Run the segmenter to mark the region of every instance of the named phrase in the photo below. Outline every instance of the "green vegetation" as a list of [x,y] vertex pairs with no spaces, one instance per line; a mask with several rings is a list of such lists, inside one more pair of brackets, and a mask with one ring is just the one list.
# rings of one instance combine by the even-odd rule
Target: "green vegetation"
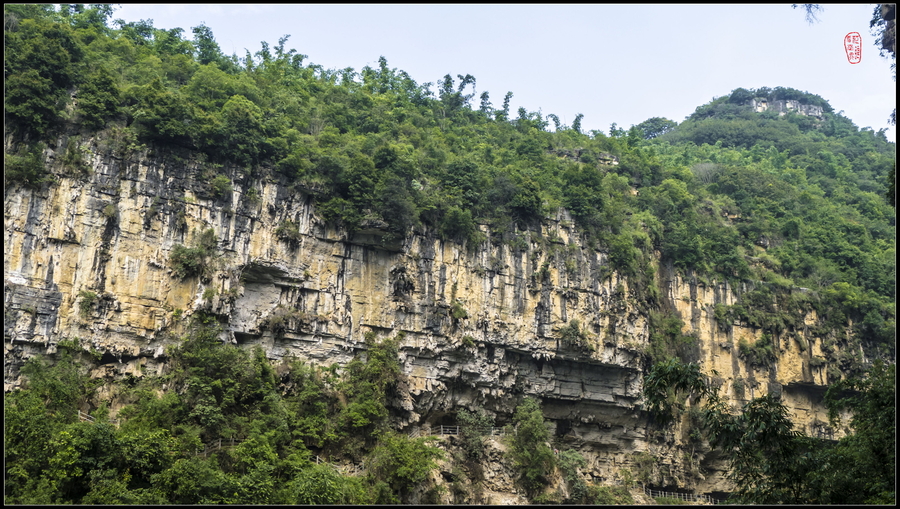
[[516,432],[509,438],[511,456],[521,476],[520,480],[528,495],[534,497],[549,483],[549,477],[556,465],[556,459],[549,445],[550,435],[545,424],[538,400],[526,398],[516,409],[513,421]]
[[697,339],[692,336],[683,334],[684,322],[672,313],[651,311],[649,315],[650,335],[649,355],[652,365],[676,357],[683,360],[690,360],[694,355],[694,351],[698,345]]
[[451,307],[450,314],[451,318],[455,321],[468,318],[468,313],[459,301],[455,301]]
[[79,306],[79,310],[81,318],[86,319],[90,314],[93,305],[96,301],[98,297],[96,293],[91,291],[83,290],[79,292],[80,301]]
[[233,188],[231,180],[227,176],[221,175],[215,176],[210,183],[213,194],[216,198],[223,197],[232,192]]
[[[620,277],[611,301],[632,303],[650,316],[649,374],[644,386],[650,410],[662,423],[674,419],[689,397],[707,401],[710,435],[731,461],[741,500],[789,503],[892,503],[893,420],[880,412],[892,404],[893,366],[865,374],[863,359],[895,356],[895,146],[880,132],[859,128],[819,96],[784,87],[735,90],[700,107],[682,124],[656,116],[628,129],[582,132],[580,114],[569,128],[556,115],[509,109],[510,91],[495,110],[486,91],[474,105],[475,77],[448,74],[436,83],[419,83],[381,58],[375,67],[326,69],[286,46],[288,36],[243,57],[224,55],[208,26],[164,30],[149,22],[112,22],[113,7],[100,4],[5,4],[4,115],[10,136],[4,163],[4,184],[38,190],[56,180],[48,170],[51,146],[65,178],[85,177],[88,169],[79,141],[92,136],[106,155],[122,159],[175,151],[206,166],[202,173],[213,198],[224,199],[239,184],[251,206],[258,203],[263,174],[310,198],[319,217],[350,232],[376,225],[383,237],[398,239],[414,233],[476,247],[487,241],[533,257],[532,292],[549,286],[554,276],[587,274],[588,266],[569,254],[557,234],[544,238],[540,223],[564,206],[578,226],[576,244],[600,251],[605,262],[591,277],[604,282]],[[65,355],[54,367],[28,364],[29,386],[7,398],[6,493],[12,503],[389,503],[403,500],[437,457],[430,445],[391,433],[387,403],[400,379],[396,339],[366,334],[366,351],[342,369],[290,363],[279,380],[262,355],[219,344],[216,331],[207,324],[196,328],[171,354],[174,368],[164,379],[138,383],[121,428],[73,422],[91,387]],[[729,415],[687,362],[697,359],[697,345],[654,281],[670,268],[703,284],[729,282],[739,299],[712,310],[720,329],[739,323],[762,332],[759,342],[739,344],[739,352],[750,365],[773,367],[783,338],[794,337],[806,352],[816,340],[824,352],[809,363],[820,369],[857,393],[832,392],[831,405],[846,404],[855,410],[854,434],[830,448],[793,434],[779,402],[769,399],[752,401],[740,416]],[[557,465],[582,503],[628,502],[624,493],[577,483],[578,457],[568,453],[556,464],[537,401],[526,399],[517,411],[511,449],[529,495],[540,493]],[[176,278],[210,278],[218,255],[215,231],[193,232],[191,246],[174,245],[169,261]],[[821,117],[752,111],[752,99],[789,100],[822,108]],[[309,460],[314,455],[370,463],[367,477],[348,477]],[[290,323],[313,318],[284,307],[268,318],[269,329],[282,335]],[[575,319],[558,330],[563,343],[586,347],[588,334]],[[190,451],[219,438],[244,440],[203,459]],[[301,238],[296,224],[287,220],[276,228],[278,238],[295,246]],[[456,322],[470,316],[453,292],[448,315]],[[98,296],[80,292],[80,315],[86,318]],[[504,269],[500,258],[474,270],[482,275]],[[652,475],[650,459],[641,457],[640,480]],[[473,434],[466,453],[479,455]],[[819,319],[809,326],[803,320],[813,310]],[[752,452],[741,443],[764,443]],[[114,209],[101,211],[112,222]],[[176,221],[186,227],[183,209]]]
[[291,307],[284,306],[279,304],[263,322],[264,326],[273,332],[276,337],[282,337],[284,333],[293,323],[298,322],[308,321],[309,317],[306,313]]
[[635,471],[636,477],[642,484],[651,484],[654,480],[654,473],[658,460],[654,456],[647,452],[640,452],[635,455],[636,473]]
[[580,322],[576,319],[572,319],[569,324],[560,328],[559,333],[560,341],[566,346],[589,351],[593,350],[593,346],[589,343],[589,335],[586,331],[582,329]]
[[833,475],[819,478],[820,485],[815,487],[823,493],[822,503],[839,503],[850,504],[862,499],[864,503],[894,504],[896,500],[896,432],[896,364],[887,365],[877,360],[872,369],[863,377],[839,381],[830,387],[825,397],[832,426],[841,423],[837,412],[843,409],[850,410],[853,415],[849,423],[854,433],[839,441],[832,451]]
[[635,502],[629,491],[624,487],[589,486],[589,500],[596,505],[635,505]]
[[188,247],[178,244],[173,247],[170,256],[170,262],[177,278],[182,279],[198,276],[202,278],[208,277],[212,270],[212,262],[215,255],[218,240],[214,230],[210,228],[203,231],[197,236],[194,247]]
[[102,211],[103,216],[109,220],[115,220],[118,216],[118,210],[115,204],[112,203],[105,205]]
[[568,496],[567,497],[561,489],[554,493],[534,498],[534,503],[546,503],[614,505],[631,505],[635,503],[626,486],[603,486],[586,483],[579,471],[586,466],[586,461],[582,455],[575,450],[567,449],[558,452],[556,458],[559,470],[566,484]]
[[260,193],[258,189],[254,188],[250,188],[246,191],[245,196],[246,200],[252,205],[256,205],[260,203],[261,199]]
[[[399,370],[395,338],[370,347],[364,358],[357,358],[340,373],[294,361],[283,364],[280,377],[259,348],[248,351],[219,341],[220,328],[202,315],[180,345],[169,350],[171,369],[165,375],[132,382],[124,394],[132,402],[119,413],[120,427],[110,426],[103,407],[92,412],[97,423],[78,422],[77,411],[87,403],[98,386],[86,376],[87,369],[64,347],[53,367],[35,358],[23,368],[28,385],[5,398],[6,435],[4,445],[7,501],[16,504],[49,503],[150,504],[262,503],[275,504],[335,503],[403,503],[412,488],[424,482],[441,453],[425,439],[411,439],[389,430],[387,423],[387,398],[398,382]],[[353,477],[340,474],[332,464],[317,464],[315,455],[336,461],[351,460],[365,464],[365,475]],[[236,444],[197,456],[197,451],[220,439],[226,444],[233,438]],[[171,389],[156,395],[164,384]]]
[[569,499],[575,503],[582,503],[588,498],[589,494],[588,485],[579,474],[578,469],[586,466],[586,461],[582,455],[576,451],[572,450],[564,450],[558,456],[558,461],[559,467],[563,474],[563,477],[569,488]]
[[293,221],[287,220],[277,226],[275,232],[276,236],[290,244],[292,246],[296,247],[302,241],[302,235],[299,230],[299,225]]
[[74,138],[69,138],[64,156],[62,161],[63,167],[68,175],[78,178],[85,177],[89,174],[90,168],[84,161],[82,150],[88,147],[80,147]]
[[839,409],[850,408],[854,416],[850,424],[853,432],[835,444],[806,436],[804,432],[794,430],[786,408],[777,397],[769,395],[751,400],[737,416],[729,411],[727,403],[719,398],[718,391],[707,384],[696,365],[680,363],[676,358],[654,366],[645,379],[644,397],[657,422],[665,426],[690,396],[693,405],[700,405],[702,429],[712,446],[720,450],[730,462],[729,477],[738,489],[732,494],[734,502],[760,504],[861,504],[865,503],[892,504],[896,501],[895,483],[895,364],[886,365],[878,359],[864,377],[840,381],[829,387],[825,399],[834,426]]
[[403,500],[413,487],[425,481],[430,471],[438,466],[433,460],[442,457],[442,451],[429,445],[429,441],[433,441],[437,438],[425,438],[409,439],[402,435],[389,432],[379,437],[379,445],[375,448],[370,457],[370,469],[375,478],[379,479],[379,483],[385,483],[393,489],[392,497],[384,501],[388,503],[398,503]]
[[771,337],[767,334],[763,334],[754,344],[750,344],[742,338],[739,343],[739,353],[749,364],[768,367],[774,361],[776,357]]
[[460,435],[463,441],[463,447],[466,452],[467,458],[474,460],[479,460],[485,455],[484,446],[484,437],[488,435],[489,431],[494,426],[494,419],[485,414],[483,411],[470,412],[462,408],[457,414],[457,418],[460,428]]
[[[26,152],[21,154],[14,154],[6,153],[4,159],[4,184],[7,186],[20,185],[27,188],[34,189],[38,189],[46,182],[54,182],[52,175],[47,174],[42,161],[43,144],[35,144]],[[24,148],[19,151],[24,151]]]
[[[376,67],[324,69],[286,46],[288,36],[243,57],[223,55],[209,26],[192,27],[193,41],[186,40],[182,29],[161,30],[148,21],[111,24],[113,8],[102,5],[61,6],[5,5],[5,115],[14,139],[5,163],[6,183],[36,188],[51,180],[43,169],[42,141],[54,140],[67,129],[63,113],[77,91],[76,119],[83,135],[96,133],[107,151],[121,157],[145,147],[180,147],[220,173],[208,176],[214,197],[228,195],[236,172],[255,174],[272,167],[298,191],[311,196],[321,217],[354,230],[364,225],[383,224],[382,236],[399,238],[413,231],[475,246],[487,240],[526,250],[545,215],[565,206],[577,223],[583,244],[605,252],[609,265],[599,275],[608,278],[615,270],[629,279],[629,297],[644,310],[659,308],[655,253],[678,270],[707,280],[751,283],[729,314],[717,313],[721,327],[730,316],[773,336],[796,332],[805,312],[814,309],[825,322],[817,331],[835,332],[851,348],[892,351],[895,326],[895,238],[892,207],[883,198],[894,180],[895,148],[882,133],[859,128],[817,95],[785,87],[735,90],[702,106],[681,124],[655,116],[627,130],[612,125],[609,134],[581,132],[579,116],[571,127],[558,125],[558,116],[507,108],[512,92],[506,94],[502,110],[493,108],[487,91],[473,105],[475,77],[448,74],[436,83],[418,83],[380,57]],[[752,111],[750,100],[788,100],[822,108],[821,117]],[[177,277],[199,275],[209,253],[182,246],[172,252]],[[63,157],[77,166],[81,156],[73,136]],[[549,284],[550,264],[540,266],[535,283]],[[297,235],[287,223],[278,236],[294,244]],[[671,344],[652,353],[655,361],[674,353]],[[571,275],[580,270],[573,258],[561,263]],[[850,323],[857,324],[850,336],[843,335]]]

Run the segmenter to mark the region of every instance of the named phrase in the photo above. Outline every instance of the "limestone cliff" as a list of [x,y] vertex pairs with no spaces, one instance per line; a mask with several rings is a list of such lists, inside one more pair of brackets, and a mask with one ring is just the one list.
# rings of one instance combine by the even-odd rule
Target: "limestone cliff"
[[754,99],[750,101],[750,106],[755,112],[760,113],[771,109],[777,112],[782,116],[790,110],[802,115],[815,117],[819,120],[823,120],[824,111],[823,107],[816,105],[804,104],[796,100],[775,100],[770,102],[765,99]]
[[[37,190],[10,188],[5,191],[5,370],[6,391],[20,384],[19,369],[27,357],[54,353],[59,341],[77,339],[98,358],[97,377],[141,376],[159,371],[166,361],[165,346],[197,309],[217,314],[229,323],[223,339],[242,345],[261,344],[272,360],[294,355],[322,364],[345,363],[363,348],[366,332],[382,337],[406,332],[400,355],[408,383],[396,405],[404,431],[423,431],[443,423],[457,408],[485,408],[504,424],[523,395],[538,396],[557,434],[583,452],[594,480],[614,480],[620,468],[638,469],[636,453],[647,452],[657,460],[648,475],[653,484],[695,489],[701,492],[730,491],[717,461],[702,444],[692,442],[688,415],[672,436],[653,432],[640,398],[649,334],[648,310],[627,280],[610,269],[605,252],[585,246],[565,211],[546,219],[539,234],[524,232],[515,244],[488,241],[478,246],[461,246],[418,231],[399,241],[389,239],[375,224],[351,235],[320,220],[310,196],[272,175],[251,175],[237,168],[216,168],[178,152],[139,152],[122,159],[101,150],[101,140],[72,138],[44,151],[45,162],[58,176],[57,182]],[[760,333],[739,323],[720,323],[715,319],[714,305],[735,303],[744,289],[698,279],[658,266],[657,275],[662,300],[675,309],[698,341],[697,358],[706,374],[714,372],[735,405],[770,391],[780,392],[792,410],[795,422],[813,434],[827,421],[820,399],[827,382],[826,365],[810,361],[822,355],[822,339],[807,331],[799,338],[775,338],[777,359],[770,370],[748,365],[739,354],[739,340],[757,341]],[[209,277],[176,278],[169,260],[174,245],[191,245],[209,227],[216,233],[216,254]],[[67,143],[79,143],[90,170],[88,176],[69,177],[61,161]],[[576,320],[586,329],[584,344],[562,342],[560,329]],[[216,173],[230,174],[232,188],[214,188],[210,183]]]

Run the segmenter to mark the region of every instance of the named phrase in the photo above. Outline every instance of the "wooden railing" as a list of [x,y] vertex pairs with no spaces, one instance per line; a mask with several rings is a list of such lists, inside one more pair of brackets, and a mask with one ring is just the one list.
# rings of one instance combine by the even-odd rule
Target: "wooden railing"
[[[77,414],[79,420],[84,422],[97,423],[96,418],[79,410],[78,409]],[[108,419],[108,422],[114,426],[118,427],[118,420],[114,419]]]
[[[483,428],[474,428],[485,435],[494,436],[504,436],[506,432],[505,428],[491,427],[487,427]],[[441,425],[438,434],[442,436],[447,435],[459,435],[461,426],[447,426]]]
[[833,429],[829,427],[814,427],[813,434],[816,438],[824,440],[835,441],[835,434]]
[[233,447],[241,444],[245,440],[225,439],[219,438],[219,439],[209,444],[205,444],[203,450],[197,450],[194,456],[201,456],[205,458],[210,454],[219,450],[225,447]]
[[328,462],[324,459],[316,455],[314,457],[316,464],[327,464],[343,475],[352,476],[358,475],[363,471],[362,467],[354,464],[346,465],[340,465],[333,463]]
[[650,489],[645,486],[643,491],[652,498],[657,498],[662,497],[680,500],[688,502],[700,502],[712,504],[720,504],[719,500],[713,498],[706,495],[699,495],[686,493],[668,492],[653,490]]

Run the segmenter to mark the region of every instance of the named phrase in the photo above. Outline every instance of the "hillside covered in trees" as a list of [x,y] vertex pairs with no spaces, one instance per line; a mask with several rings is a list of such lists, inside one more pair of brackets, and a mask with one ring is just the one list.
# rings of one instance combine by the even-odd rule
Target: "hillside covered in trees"
[[[230,190],[235,167],[249,180],[272,174],[288,180],[295,192],[312,196],[319,215],[349,232],[375,230],[399,240],[413,232],[471,246],[493,241],[515,246],[561,207],[570,213],[587,245],[606,253],[615,272],[626,276],[648,310],[660,307],[654,260],[706,281],[755,282],[738,305],[717,307],[716,313],[776,336],[801,330],[804,312],[815,309],[822,329],[838,338],[829,353],[829,380],[864,376],[873,358],[895,359],[895,217],[892,187],[896,147],[880,132],[859,128],[819,96],[785,87],[734,90],[701,106],[681,123],[656,117],[626,129],[612,125],[609,133],[581,131],[581,116],[564,126],[555,114],[509,109],[510,91],[499,99],[475,91],[476,77],[459,73],[421,84],[382,57],[377,68],[324,69],[288,47],[288,35],[252,54],[225,56],[208,26],[159,30],[151,22],[117,23],[109,6],[6,5],[4,9],[5,187],[38,189],[54,185],[55,176],[45,169],[44,151],[78,135],[95,137],[106,151],[125,157],[140,150],[162,148],[201,159],[220,171],[209,176],[214,190]],[[92,389],[90,382],[62,359],[53,369],[34,361],[27,370],[34,384],[6,399],[6,497],[12,503],[386,503],[403,501],[440,454],[423,439],[409,439],[390,430],[386,399],[398,374],[392,340],[374,346],[368,361],[328,370],[296,363],[279,379],[261,354],[215,344],[216,320],[196,323],[188,341],[172,351],[174,369],[165,381],[171,389],[159,400],[151,388],[135,383],[133,406],[122,411],[127,421],[119,428],[77,422],[75,407]],[[320,452],[371,462],[370,478],[340,476],[312,460]],[[753,99],[788,100],[822,108],[822,119],[793,112],[753,111]],[[234,436],[249,437],[234,452],[208,459],[192,453],[200,444]],[[874,481],[855,499],[834,498],[817,502],[894,501],[887,487]],[[571,502],[611,502],[609,491],[585,486]],[[74,142],[65,147],[67,169],[74,178],[86,171]],[[513,454],[543,454],[540,432],[533,443],[512,444]],[[546,474],[524,470],[528,492],[537,492]],[[649,351],[653,365],[672,360],[674,349]],[[534,418],[530,402],[515,419],[523,426]],[[763,361],[774,354],[763,345],[746,353]],[[523,458],[519,463],[546,466],[559,458]],[[470,454],[481,454],[473,437]],[[873,474],[860,466],[859,478]]]

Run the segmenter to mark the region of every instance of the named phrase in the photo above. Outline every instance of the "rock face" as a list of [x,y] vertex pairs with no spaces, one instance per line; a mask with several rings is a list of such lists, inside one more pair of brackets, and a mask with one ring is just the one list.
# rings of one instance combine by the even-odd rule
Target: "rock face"
[[770,102],[764,99],[752,99],[750,104],[754,111],[758,113],[771,109],[777,112],[782,116],[789,111],[794,111],[802,115],[815,117],[819,120],[823,120],[823,115],[824,109],[820,106],[807,104],[803,104],[796,100],[776,100]]
[[[587,473],[596,481],[615,479],[622,467],[637,471],[637,453],[648,453],[658,460],[647,478],[652,484],[709,491],[730,491],[717,460],[690,439],[689,417],[668,434],[653,431],[639,400],[649,338],[648,313],[626,280],[610,269],[605,252],[582,245],[572,222],[563,211],[544,222],[540,234],[525,232],[514,245],[490,241],[468,248],[418,232],[401,241],[391,240],[375,225],[351,235],[325,224],[316,214],[311,197],[273,177],[231,172],[232,189],[217,193],[209,183],[216,169],[173,153],[139,153],[123,160],[103,153],[92,138],[86,140],[90,176],[81,179],[62,176],[61,147],[45,151],[47,163],[61,178],[37,191],[9,187],[5,192],[5,370],[5,390],[19,386],[19,369],[27,357],[54,353],[58,342],[77,338],[101,360],[96,376],[142,375],[158,372],[166,361],[165,346],[182,328],[186,317],[200,309],[220,316],[229,324],[221,339],[242,345],[260,344],[272,360],[292,355],[323,364],[345,363],[365,347],[365,334],[387,337],[405,332],[400,354],[408,385],[395,405],[404,417],[396,424],[408,431],[421,431],[449,421],[458,408],[484,408],[504,425],[523,396],[538,396],[557,436],[579,449],[588,461]],[[725,284],[706,284],[659,267],[657,272],[663,300],[676,310],[699,343],[698,361],[706,373],[715,371],[734,405],[771,391],[781,392],[798,425],[813,433],[828,420],[820,399],[826,383],[824,367],[810,367],[810,358],[821,354],[819,337],[806,336],[807,349],[791,339],[776,338],[778,359],[772,369],[759,370],[740,359],[738,341],[758,339],[758,330],[715,321],[713,306],[734,303],[740,290]],[[176,244],[191,246],[210,227],[218,240],[208,276],[179,280],[168,258]],[[560,329],[576,319],[587,333],[584,345],[562,342]],[[290,236],[281,225],[297,228]]]

